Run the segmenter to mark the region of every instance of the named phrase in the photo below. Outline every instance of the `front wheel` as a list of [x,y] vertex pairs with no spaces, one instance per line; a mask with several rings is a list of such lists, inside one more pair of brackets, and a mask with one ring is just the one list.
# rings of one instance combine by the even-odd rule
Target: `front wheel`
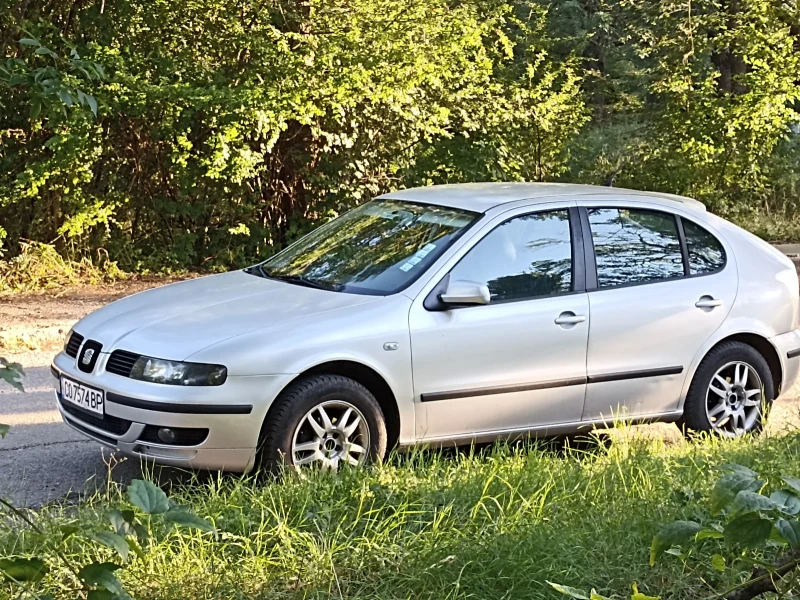
[[261,463],[270,469],[282,464],[298,468],[316,465],[323,468],[336,469],[343,464],[359,466],[369,460],[382,458],[386,452],[387,436],[385,421],[381,408],[369,390],[352,379],[337,375],[317,375],[294,383],[277,398],[269,413],[262,429],[261,444]]
[[685,432],[697,432],[708,431],[724,437],[739,437],[748,433],[760,431],[774,399],[774,386],[771,372],[765,359],[755,348],[740,342],[727,342],[714,349],[704,358],[696,372],[688,393],[684,408],[684,413],[679,424]]

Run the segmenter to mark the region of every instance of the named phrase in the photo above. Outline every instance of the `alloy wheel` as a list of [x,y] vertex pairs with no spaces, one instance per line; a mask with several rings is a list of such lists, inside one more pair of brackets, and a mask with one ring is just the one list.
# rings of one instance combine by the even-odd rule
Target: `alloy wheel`
[[724,364],[712,377],[706,395],[706,413],[710,424],[717,433],[726,437],[738,437],[754,429],[758,421],[761,409],[763,385],[757,371],[750,365],[740,360]]
[[362,413],[353,405],[345,401],[333,400],[318,404],[306,413],[295,430],[292,442],[292,464],[296,467],[313,464],[318,464],[324,468],[337,469],[342,462],[355,466],[361,465],[366,460],[370,442],[369,427]]

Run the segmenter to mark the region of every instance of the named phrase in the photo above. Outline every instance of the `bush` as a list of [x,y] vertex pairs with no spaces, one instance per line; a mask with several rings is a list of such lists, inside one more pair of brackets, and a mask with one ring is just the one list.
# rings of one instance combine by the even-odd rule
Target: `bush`
[[76,260],[66,259],[51,245],[34,242],[22,242],[22,252],[9,261],[0,261],[0,292],[30,292],[51,289],[61,289],[66,286],[82,284],[96,284],[110,282],[123,278],[127,275],[118,268],[116,262],[110,261],[106,253],[98,251],[95,263],[86,257]]

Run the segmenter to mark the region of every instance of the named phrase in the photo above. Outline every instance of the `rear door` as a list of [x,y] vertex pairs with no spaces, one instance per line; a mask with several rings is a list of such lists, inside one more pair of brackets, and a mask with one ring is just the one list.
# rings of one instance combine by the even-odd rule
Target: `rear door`
[[587,202],[582,209],[582,221],[589,233],[585,244],[594,249],[594,265],[587,264],[587,282],[591,319],[587,356],[588,385],[583,420],[607,419],[616,415],[637,417],[667,413],[677,410],[687,371],[698,351],[725,319],[735,300],[738,280],[735,265],[728,260],[722,243],[709,229],[693,220],[689,212],[678,215],[660,205],[620,199],[616,202]]

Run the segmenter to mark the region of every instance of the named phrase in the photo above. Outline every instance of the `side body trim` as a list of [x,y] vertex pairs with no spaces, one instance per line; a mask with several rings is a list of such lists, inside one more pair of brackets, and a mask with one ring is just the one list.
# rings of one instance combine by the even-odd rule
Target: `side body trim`
[[426,393],[421,394],[420,402],[426,402],[502,394],[579,385],[626,380],[679,374],[684,371],[682,366],[675,366],[652,369],[606,374],[527,384],[523,384],[438,392]]

